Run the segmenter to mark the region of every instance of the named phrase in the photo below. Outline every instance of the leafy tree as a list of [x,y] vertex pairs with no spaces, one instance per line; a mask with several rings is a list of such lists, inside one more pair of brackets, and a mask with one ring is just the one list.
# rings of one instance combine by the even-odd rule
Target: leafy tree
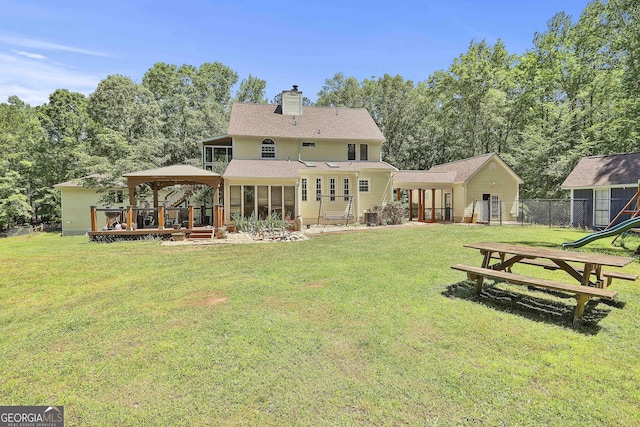
[[164,165],[196,161],[200,156],[200,148],[197,141],[208,136],[224,133],[227,127],[231,88],[236,84],[238,77],[230,68],[216,62],[202,64],[199,68],[189,65],[176,66],[158,62],[144,75],[142,84],[153,93],[159,105],[161,113],[163,139],[163,151],[166,155]]
[[250,103],[262,104],[267,103],[265,95],[266,87],[266,81],[253,76],[250,74],[248,78],[241,81],[240,85],[235,97],[235,102]]
[[10,225],[17,219],[23,219],[35,214],[39,216],[47,214],[54,216],[55,209],[49,208],[48,201],[41,198],[49,182],[43,182],[42,175],[44,171],[37,167],[38,155],[41,146],[44,142],[45,135],[35,110],[13,95],[6,104],[0,104],[0,151],[2,155],[0,162],[0,176],[2,188],[0,197],[3,201],[0,212],[4,219],[4,226]]
[[318,99],[315,105],[327,107],[337,107],[360,108],[364,107],[363,90],[361,84],[353,77],[345,78],[344,73],[337,73],[330,79],[326,79],[324,84],[318,94]]
[[[115,178],[134,170],[153,167],[163,163],[160,113],[160,109],[154,95],[145,87],[124,76],[110,76],[100,82],[95,92],[89,96],[88,111],[91,121],[88,132],[87,157],[87,173],[108,173]],[[98,158],[104,161],[95,162]]]
[[7,171],[6,162],[0,162],[0,172],[4,172],[0,176],[0,230],[12,227],[16,224],[26,222],[31,217],[33,210],[28,202],[26,194],[26,188],[21,186],[22,179],[18,173],[14,171]]

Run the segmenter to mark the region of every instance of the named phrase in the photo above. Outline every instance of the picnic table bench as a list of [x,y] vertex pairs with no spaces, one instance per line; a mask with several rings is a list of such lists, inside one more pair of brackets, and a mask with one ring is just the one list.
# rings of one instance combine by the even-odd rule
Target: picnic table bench
[[[476,280],[475,292],[480,294],[485,277],[502,280],[515,284],[539,287],[573,293],[576,295],[577,304],[574,313],[574,322],[581,318],[584,312],[584,306],[591,297],[596,297],[604,299],[613,299],[617,297],[618,292],[608,289],[614,277],[625,280],[636,280],[638,276],[619,272],[602,270],[603,266],[620,268],[632,262],[633,258],[565,251],[561,250],[508,244],[502,243],[483,242],[463,246],[479,250],[484,257],[480,267],[461,264],[456,264],[450,268],[466,272],[469,280]],[[512,268],[519,263],[536,266],[554,270],[563,270],[579,283],[573,284],[535,277],[526,276],[512,272]]]

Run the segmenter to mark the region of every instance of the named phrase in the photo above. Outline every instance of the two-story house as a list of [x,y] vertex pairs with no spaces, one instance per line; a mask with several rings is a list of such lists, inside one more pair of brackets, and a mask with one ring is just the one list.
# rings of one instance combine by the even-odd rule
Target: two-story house
[[292,90],[283,92],[281,105],[235,103],[232,107],[228,134],[203,141],[203,167],[211,170],[215,161],[229,161],[224,174],[223,202],[225,209],[225,222],[229,222],[234,214],[264,218],[271,213],[281,214],[283,218],[294,219],[299,216],[307,223],[315,222],[318,218],[340,220],[340,212],[362,222],[365,212],[374,206],[387,203],[392,200],[394,167],[381,160],[381,147],[384,137],[366,109],[309,107],[302,105],[302,94],[295,85]]
[[[394,188],[398,199],[407,191],[410,204],[420,212],[415,216],[420,220],[461,220],[480,211],[487,221],[498,218],[508,220],[517,216],[518,185],[523,181],[494,153],[437,166],[428,171],[400,171],[380,159],[384,137],[366,109],[313,107],[303,106],[302,94],[295,85],[292,90],[284,91],[280,105],[234,103],[232,107],[228,133],[201,141],[203,170],[181,165],[126,174],[129,199],[134,208],[140,208],[136,199],[136,187],[146,182],[153,193],[153,205],[143,207],[160,213],[159,206],[164,206],[166,217],[176,205],[169,196],[180,191],[157,193],[177,185],[204,184],[214,188],[214,204],[223,206],[224,218],[220,219],[220,209],[203,206],[199,208],[197,225],[230,224],[234,215],[263,218],[273,213],[292,220],[300,217],[305,224],[317,223],[365,222],[364,213],[377,205],[384,205],[394,200]],[[89,206],[97,204],[99,190],[72,183],[63,183],[56,186],[60,188],[63,208],[63,234],[79,234],[87,230]],[[218,173],[220,164],[227,164],[221,179]],[[183,197],[178,202],[187,204],[188,200]]]

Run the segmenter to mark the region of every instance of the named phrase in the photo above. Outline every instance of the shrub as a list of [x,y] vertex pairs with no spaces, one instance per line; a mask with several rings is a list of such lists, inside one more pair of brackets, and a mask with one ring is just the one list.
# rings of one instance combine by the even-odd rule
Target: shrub
[[370,212],[376,212],[378,220],[378,225],[398,225],[403,223],[406,216],[406,209],[401,202],[395,201],[382,206],[377,205],[372,208]]

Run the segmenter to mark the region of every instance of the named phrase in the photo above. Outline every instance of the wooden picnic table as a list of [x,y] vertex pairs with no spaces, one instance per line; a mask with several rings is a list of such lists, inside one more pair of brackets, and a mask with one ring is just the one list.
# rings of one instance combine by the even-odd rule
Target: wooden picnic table
[[[483,257],[482,263],[480,267],[457,264],[451,268],[467,272],[469,279],[476,281],[476,293],[481,293],[484,278],[488,277],[507,281],[511,283],[541,287],[576,293],[577,304],[574,316],[574,321],[578,319],[583,315],[584,305],[592,296],[607,299],[613,299],[617,296],[617,292],[606,288],[611,284],[613,278],[635,281],[637,276],[614,271],[605,271],[602,267],[610,267],[621,268],[632,262],[634,258],[569,251],[529,246],[490,242],[482,242],[463,245],[465,247],[479,250]],[[536,277],[524,276],[513,272],[513,267],[518,264],[524,264],[565,271],[575,281],[571,283],[564,283]]]

